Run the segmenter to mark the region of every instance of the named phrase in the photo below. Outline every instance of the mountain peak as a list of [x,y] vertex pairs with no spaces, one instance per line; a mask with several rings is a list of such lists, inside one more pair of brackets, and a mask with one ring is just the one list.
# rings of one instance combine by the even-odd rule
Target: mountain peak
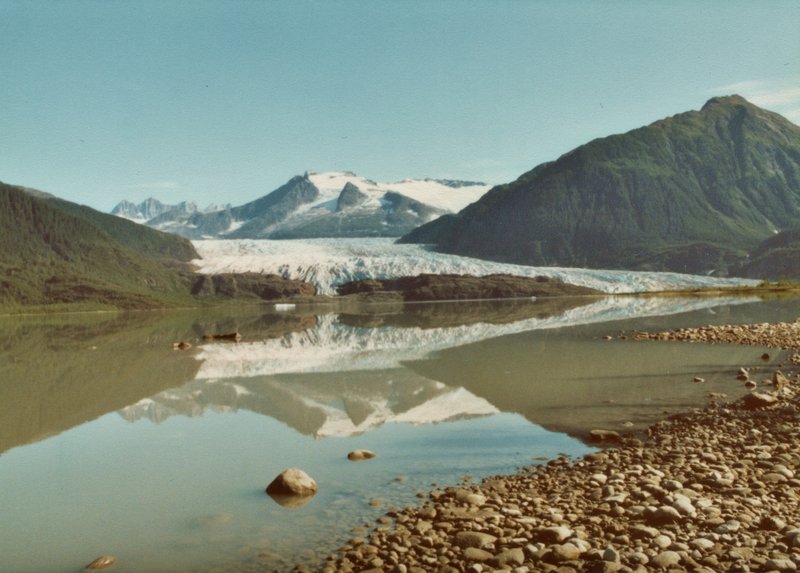
[[567,153],[545,168],[535,168],[510,184],[499,186],[454,217],[441,218],[414,231],[400,241],[432,243],[443,252],[521,264],[693,272],[726,271],[745,253],[778,230],[796,227],[800,211],[800,128],[776,113],[761,108],[736,95],[712,98],[698,111],[681,113],[626,133],[596,139]]
[[369,199],[368,195],[360,190],[356,185],[349,181],[344,186],[337,200],[336,212],[340,212],[350,207],[354,207],[362,204]]
[[702,106],[702,111],[705,111],[711,108],[722,105],[727,106],[734,106],[739,105],[754,106],[750,102],[741,96],[736,94],[712,97]]

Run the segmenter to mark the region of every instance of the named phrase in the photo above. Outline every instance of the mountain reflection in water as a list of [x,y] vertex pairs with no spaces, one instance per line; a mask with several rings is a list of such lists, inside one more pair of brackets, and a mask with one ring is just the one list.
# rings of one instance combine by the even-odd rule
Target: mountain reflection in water
[[[320,306],[281,312],[262,306],[181,312],[0,318],[0,359],[5,369],[0,385],[0,509],[6,524],[0,542],[5,568],[22,573],[52,573],[80,567],[99,554],[114,554],[122,569],[144,573],[234,570],[289,570],[296,562],[319,563],[361,525],[396,505],[414,503],[416,492],[428,490],[431,483],[454,484],[467,473],[478,479],[532,463],[531,457],[582,456],[588,447],[564,434],[582,437],[590,427],[622,428],[626,421],[639,428],[668,409],[704,403],[707,391],[742,392],[734,374],[739,366],[770,368],[782,359],[780,352],[762,364],[760,348],[602,339],[621,330],[657,329],[713,323],[760,322],[797,316],[795,301],[745,304],[753,299],[607,298],[374,306],[369,308]],[[301,467],[316,479],[321,490],[305,507],[283,508],[264,495],[264,486],[285,467]],[[241,343],[201,341],[204,333],[241,332]],[[351,449],[372,449],[378,458],[362,465],[346,460]],[[192,342],[189,351],[172,350],[174,341]],[[48,539],[48,552],[40,551],[40,539]],[[697,374],[707,379],[702,385],[691,382]]]
[[[0,324],[0,360],[5,365],[4,382],[0,387],[0,451],[40,440],[116,410],[131,421],[145,416],[157,422],[175,414],[194,416],[210,409],[217,411],[247,409],[280,419],[302,433],[317,436],[355,434],[388,422],[424,423],[490,414],[500,409],[519,411],[517,397],[527,389],[517,384],[507,399],[495,395],[497,374],[505,368],[497,359],[502,353],[480,359],[495,371],[479,370],[485,381],[476,380],[476,373],[437,358],[463,346],[468,356],[476,356],[470,345],[511,334],[739,304],[753,299],[710,299],[607,297],[390,305],[339,310],[320,306],[287,313],[256,307],[217,311],[5,318]],[[201,343],[202,334],[233,331],[242,332],[242,343]],[[557,370],[548,356],[538,356],[531,374]],[[195,345],[190,351],[172,351],[173,341],[189,340]],[[527,388],[529,397],[544,391],[538,386]],[[539,424],[531,411],[521,412]]]
[[[52,436],[114,411],[123,410],[153,396],[168,403],[174,401],[168,396],[186,393],[180,387],[195,380],[204,361],[197,359],[203,333],[241,331],[245,341],[273,341],[282,346],[290,343],[293,334],[306,332],[311,345],[321,322],[330,326],[364,317],[395,317],[409,315],[412,322],[430,327],[439,321],[443,324],[474,323],[477,312],[488,320],[508,322],[521,318],[558,312],[563,308],[587,303],[576,300],[571,302],[541,302],[517,301],[491,303],[442,305],[382,305],[365,314],[357,314],[358,309],[350,308],[348,315],[337,315],[329,305],[286,313],[259,306],[196,311],[79,314],[0,317],[0,361],[3,365],[3,378],[0,390],[0,452]],[[200,399],[194,390],[194,403],[153,411],[152,419],[162,419],[179,411],[196,415],[208,408],[237,408],[236,386],[227,385],[228,389],[204,390]],[[172,343],[181,340],[191,341],[196,346],[187,352],[172,351]],[[315,433],[314,423],[296,423],[303,433]],[[351,412],[356,411],[357,397],[349,400]],[[212,383],[205,379],[193,384],[206,387]],[[230,350],[231,344],[218,345],[221,351]],[[301,364],[304,358],[299,356],[292,362]],[[350,318],[337,321],[336,316]]]

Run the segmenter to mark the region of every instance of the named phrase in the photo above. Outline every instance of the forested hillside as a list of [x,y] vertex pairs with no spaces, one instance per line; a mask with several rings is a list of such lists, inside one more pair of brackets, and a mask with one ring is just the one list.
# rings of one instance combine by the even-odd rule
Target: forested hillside
[[179,267],[198,255],[188,241],[74,204],[42,194],[34,194],[22,188],[0,183],[0,305],[5,308],[34,305],[49,305],[71,303],[128,308],[157,307],[189,300],[186,274],[179,271]]
[[440,218],[409,233],[400,241],[433,244],[439,251],[508,262],[536,265],[683,271],[697,273],[726,272],[743,260],[749,250],[777,232],[797,226],[800,219],[800,128],[781,116],[758,107],[735,95],[710,99],[701,110],[682,113],[629,132],[588,142],[552,162],[540,165],[510,184],[498,186],[456,215]]

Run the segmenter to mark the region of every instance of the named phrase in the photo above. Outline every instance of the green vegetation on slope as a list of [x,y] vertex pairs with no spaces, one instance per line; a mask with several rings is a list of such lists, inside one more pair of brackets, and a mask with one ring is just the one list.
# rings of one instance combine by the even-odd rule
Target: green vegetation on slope
[[190,241],[172,234],[154,230],[123,218],[106,214],[85,206],[56,198],[48,200],[52,206],[65,213],[84,220],[100,229],[120,244],[140,254],[160,259],[167,262],[188,262],[199,257]]
[[440,251],[522,264],[689,271],[694,272],[724,271],[777,230],[794,227],[800,219],[800,128],[778,115],[759,108],[737,96],[710,99],[701,111],[686,112],[621,135],[595,140],[525,174],[512,183],[497,187],[453,217],[445,217],[423,226],[403,238],[402,242],[433,243]]
[[83,304],[83,308],[149,308],[190,302],[186,275],[167,267],[180,265],[197,256],[188,241],[42,194],[33,194],[21,188],[0,183],[0,307],[7,310],[35,305]]

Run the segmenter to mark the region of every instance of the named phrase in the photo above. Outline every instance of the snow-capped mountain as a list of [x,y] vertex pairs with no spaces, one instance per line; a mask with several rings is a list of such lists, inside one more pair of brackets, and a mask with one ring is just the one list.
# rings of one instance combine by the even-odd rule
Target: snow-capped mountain
[[359,190],[373,201],[380,200],[387,192],[395,192],[432,208],[446,212],[457,212],[476,200],[489,190],[490,186],[480,182],[433,179],[406,179],[392,183],[379,183],[354,174],[350,172],[329,172],[325,173],[309,173],[309,180],[320,190],[321,196],[317,206],[333,201],[348,183]]
[[348,172],[308,173],[293,178],[281,187],[258,199],[240,206],[208,211],[172,209],[147,218],[144,209],[126,202],[115,208],[114,213],[139,221],[143,220],[149,226],[193,239],[208,238],[266,238],[277,239],[331,237],[397,237],[444,214],[456,212],[481,197],[491,187],[482,183],[453,180],[407,179],[393,183],[379,183]]
[[230,380],[196,380],[182,387],[166,391],[128,406],[118,413],[130,423],[143,418],[159,423],[175,415],[192,417],[202,415],[207,411],[224,412],[245,409],[278,419],[302,433],[316,437],[340,437],[360,434],[388,423],[427,424],[494,414],[499,411],[487,401],[462,388],[454,388],[409,372],[395,370],[388,379],[375,380],[374,376],[366,377],[354,386],[351,380],[339,380],[320,375],[299,380],[283,380],[273,377],[259,377]]
[[367,279],[386,279],[423,274],[467,274],[477,276],[500,274],[531,277],[542,276],[557,278],[567,283],[594,288],[607,293],[645,292],[758,284],[755,280],[673,273],[527,266],[500,263],[434,252],[422,245],[398,244],[387,238],[367,238],[357,239],[338,238],[283,241],[257,240],[215,240],[193,241],[193,245],[202,258],[192,261],[203,274],[255,272],[279,275],[312,283],[320,294],[335,294],[337,286],[351,281]]

